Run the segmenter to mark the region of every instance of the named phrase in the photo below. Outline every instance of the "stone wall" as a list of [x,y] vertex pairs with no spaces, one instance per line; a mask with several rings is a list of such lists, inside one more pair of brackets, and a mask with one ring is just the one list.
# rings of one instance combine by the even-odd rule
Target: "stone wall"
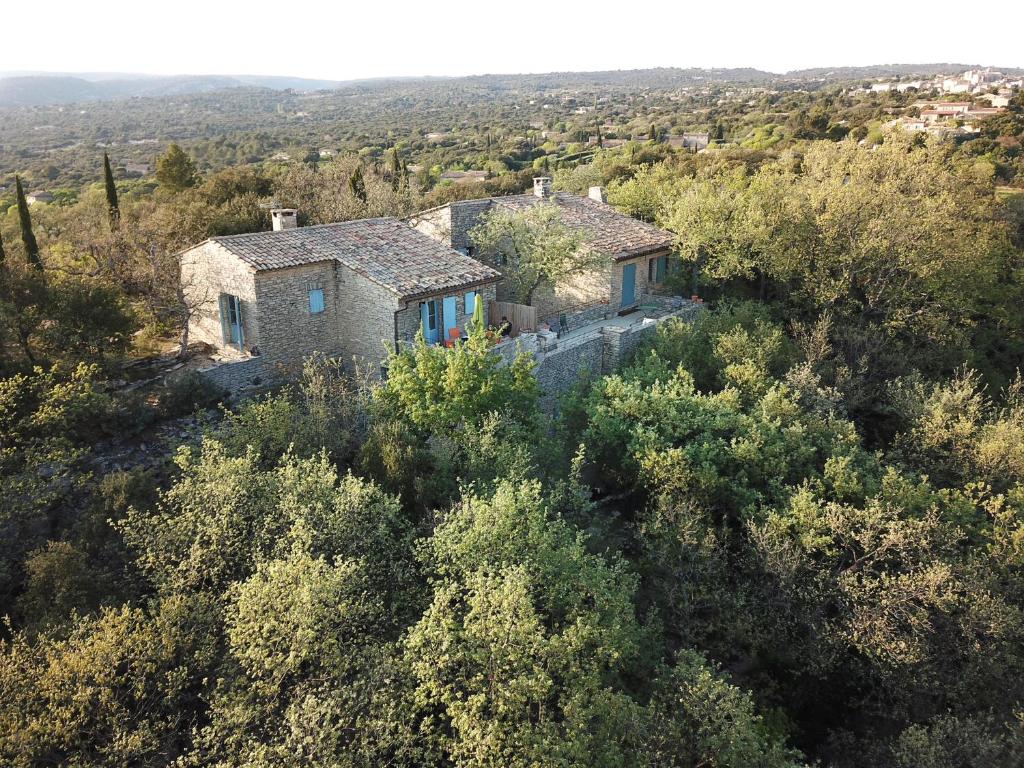
[[395,293],[344,266],[339,265],[338,275],[340,292],[344,299],[339,311],[339,336],[342,344],[339,355],[347,367],[365,368],[374,374],[379,373],[379,365],[386,357],[394,342],[395,326],[395,314],[401,306]]
[[[180,258],[182,283],[187,303],[194,310],[189,325],[190,341],[207,343],[225,357],[241,357],[260,344],[260,330],[258,321],[255,271],[243,262],[215,243],[205,242],[183,253]],[[244,347],[245,353],[225,343],[220,313],[220,297],[223,293],[233,295],[240,299]]]
[[534,293],[532,304],[538,311],[538,317],[556,317],[563,312],[572,312],[599,304],[607,304],[612,301],[611,276],[616,266],[610,262],[600,268],[566,278],[555,285],[542,285]]
[[546,410],[550,411],[556,408],[559,396],[571,389],[585,375],[597,376],[602,375],[605,369],[604,353],[605,341],[601,330],[587,334],[573,341],[572,345],[561,345],[554,350],[544,355],[538,362],[534,372],[541,390],[541,406]]
[[[260,272],[256,274],[257,304],[261,330],[259,351],[270,367],[282,366],[297,373],[305,359],[315,353],[334,357],[344,355],[342,312],[350,297],[337,280],[338,263],[331,261]],[[315,314],[310,311],[309,291],[320,288],[324,293],[324,311]]]
[[535,356],[538,351],[538,342],[536,333],[522,333],[518,337],[506,339],[495,345],[494,350],[501,357],[504,363],[511,363],[522,351],[531,356]]
[[450,204],[418,213],[406,220],[414,228],[431,238],[447,246],[452,248],[452,209]]
[[567,328],[561,328],[561,315],[557,314],[546,316],[539,316],[539,322],[546,322],[553,328],[558,327],[561,332],[581,327],[610,317],[615,314],[618,308],[613,308],[609,302],[601,302],[592,306],[568,314],[566,318]]
[[232,393],[236,392],[250,386],[260,386],[278,381],[277,372],[272,368],[268,367],[265,360],[261,356],[241,359],[225,361],[209,368],[197,370],[197,373],[210,383]]
[[418,213],[408,218],[408,223],[422,233],[452,248],[468,253],[473,245],[468,233],[479,221],[480,216],[491,206],[490,199],[460,201]]
[[460,201],[450,206],[451,246],[456,249],[468,251],[473,245],[468,231],[477,225],[482,214],[488,210],[491,205],[490,199]]
[[585,371],[594,376],[611,374],[630,363],[640,345],[652,339],[660,324],[672,318],[679,317],[690,323],[704,307],[686,301],[681,308],[657,319],[645,318],[629,326],[609,325],[599,327],[580,336],[559,341],[555,349],[545,352],[533,352],[537,363],[535,373],[542,390],[541,405],[549,411],[557,406],[558,397],[574,385]]

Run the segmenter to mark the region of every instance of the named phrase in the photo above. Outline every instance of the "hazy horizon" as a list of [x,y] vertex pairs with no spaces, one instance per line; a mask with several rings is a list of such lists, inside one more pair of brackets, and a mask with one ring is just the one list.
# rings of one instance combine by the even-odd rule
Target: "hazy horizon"
[[716,69],[754,68],[777,74],[807,68],[868,66],[893,62],[932,63],[954,60],[995,66],[1022,67],[1019,37],[1009,32],[1024,23],[1024,4],[999,0],[986,5],[987,26],[1008,34],[964,35],[963,24],[953,26],[942,2],[930,3],[927,14],[902,3],[878,13],[854,13],[803,0],[788,4],[784,11],[741,1],[730,6],[728,17],[685,7],[649,8],[634,15],[590,9],[585,16],[568,7],[547,7],[538,12],[522,13],[456,0],[439,13],[431,7],[407,3],[392,4],[385,19],[374,6],[339,7],[318,0],[289,8],[266,2],[216,5],[198,0],[181,0],[152,19],[126,0],[102,0],[89,4],[59,0],[43,14],[20,4],[10,9],[11,29],[47,24],[46,60],[36,36],[11,36],[0,51],[0,72],[119,74],[162,76],[276,76],[338,81],[406,77],[460,77],[487,74],[530,74],[645,69],[661,67]]
[[856,64],[816,64],[784,71],[777,71],[754,66],[730,66],[670,65],[651,67],[627,67],[596,69],[580,69],[521,71],[484,71],[450,75],[426,73],[418,74],[369,75],[364,77],[336,78],[313,75],[299,75],[287,72],[264,73],[242,72],[170,72],[166,73],[131,71],[110,71],[26,70],[0,71],[0,78],[21,77],[74,77],[85,80],[98,82],[123,78],[129,79],[191,77],[260,78],[273,78],[336,82],[348,82],[372,80],[451,79],[479,77],[526,76],[552,74],[585,74],[597,72],[623,72],[665,69],[696,70],[734,70],[751,69],[779,76],[807,70],[834,70],[863,67],[894,67],[934,66],[941,64],[986,67],[997,69],[1024,69],[1024,65],[988,62],[950,61],[937,61],[895,62],[875,62]]

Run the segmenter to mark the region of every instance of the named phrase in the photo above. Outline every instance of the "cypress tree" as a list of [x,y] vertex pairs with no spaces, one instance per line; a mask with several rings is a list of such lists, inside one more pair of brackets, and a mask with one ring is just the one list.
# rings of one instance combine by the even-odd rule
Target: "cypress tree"
[[104,178],[109,220],[110,224],[111,230],[117,230],[119,225],[120,215],[118,196],[113,176],[108,154],[104,152]]
[[397,148],[394,148],[391,153],[391,164],[390,169],[392,189],[397,192],[400,188],[402,171]]
[[43,266],[39,256],[39,250],[37,242],[32,230],[31,220],[28,207],[20,177],[16,176],[16,195],[22,239],[25,247],[27,261],[37,269],[41,271]]
[[352,195],[365,205],[367,202],[367,195],[361,165],[357,165],[349,179],[349,188]]

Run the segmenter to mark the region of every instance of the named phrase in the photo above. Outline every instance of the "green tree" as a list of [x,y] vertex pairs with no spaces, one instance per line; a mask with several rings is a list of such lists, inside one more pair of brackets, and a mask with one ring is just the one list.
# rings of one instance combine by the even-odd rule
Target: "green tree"
[[491,499],[469,498],[455,508],[435,534],[427,552],[436,575],[433,602],[404,642],[416,685],[416,700],[423,709],[426,747],[433,763],[525,766],[543,764],[610,766],[628,763],[630,723],[640,716],[640,708],[623,689],[620,675],[639,658],[644,635],[634,616],[631,598],[636,582],[621,565],[586,552],[582,542],[564,522],[548,519],[538,486],[506,484]]
[[683,651],[672,668],[664,670],[658,678],[648,709],[641,758],[648,767],[705,765],[723,768],[742,768],[746,766],[762,766],[766,768],[796,768],[799,764],[798,753],[785,747],[778,738],[771,735],[763,718],[756,714],[753,701],[749,694],[732,685],[696,652]]
[[508,366],[493,349],[493,344],[482,327],[471,324],[468,340],[450,348],[427,344],[420,333],[414,344],[390,355],[387,364],[388,376],[376,397],[387,413],[402,419],[427,435],[449,435],[478,428],[485,417],[496,412],[506,413],[529,425],[536,416],[538,391],[530,359],[525,355],[519,356]]
[[195,164],[191,157],[176,143],[171,143],[165,153],[158,158],[156,165],[156,179],[161,186],[171,192],[179,192],[197,185],[199,180]]
[[397,147],[391,150],[390,155],[390,175],[392,190],[396,192],[401,188],[402,182],[402,165]]
[[568,277],[584,273],[599,266],[605,258],[600,252],[588,247],[584,234],[563,224],[557,205],[538,204],[524,211],[513,211],[497,207],[482,216],[480,221],[468,234],[481,254],[504,273],[507,287],[518,302],[531,305],[535,293],[543,284],[553,285]]
[[9,642],[0,644],[0,685],[6,694],[0,700],[0,759],[6,765],[22,768],[46,763],[88,765],[108,764],[154,766],[175,760],[187,750],[191,737],[189,724],[204,710],[203,699],[209,694],[207,676],[212,676],[217,644],[215,613],[210,605],[175,597],[158,602],[151,611],[129,606],[104,610],[96,617],[78,618],[69,626],[32,640],[20,632]]
[[20,177],[16,175],[16,198],[22,239],[27,261],[36,269],[42,272],[43,268],[39,253],[39,248],[32,227],[31,217]]
[[119,289],[99,280],[74,276],[60,276],[50,282],[47,313],[50,322],[38,335],[51,359],[61,358],[101,363],[113,356],[123,355],[131,346],[133,335],[139,326],[132,309]]
[[117,191],[112,171],[108,154],[104,152],[104,180],[106,199],[110,226],[112,231],[118,229],[120,218],[120,210]]
[[349,178],[349,191],[353,197],[365,206],[368,201],[366,186],[361,165],[356,165]]

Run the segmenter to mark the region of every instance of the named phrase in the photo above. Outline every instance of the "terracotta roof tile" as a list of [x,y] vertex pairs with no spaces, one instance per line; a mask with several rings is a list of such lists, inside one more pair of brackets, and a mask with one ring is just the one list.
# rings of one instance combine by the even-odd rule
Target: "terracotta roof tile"
[[394,292],[402,299],[500,280],[498,272],[420,233],[407,224],[391,218],[376,218],[284,230],[210,238],[216,243],[259,271],[285,268],[326,261],[336,260],[358,273]]

